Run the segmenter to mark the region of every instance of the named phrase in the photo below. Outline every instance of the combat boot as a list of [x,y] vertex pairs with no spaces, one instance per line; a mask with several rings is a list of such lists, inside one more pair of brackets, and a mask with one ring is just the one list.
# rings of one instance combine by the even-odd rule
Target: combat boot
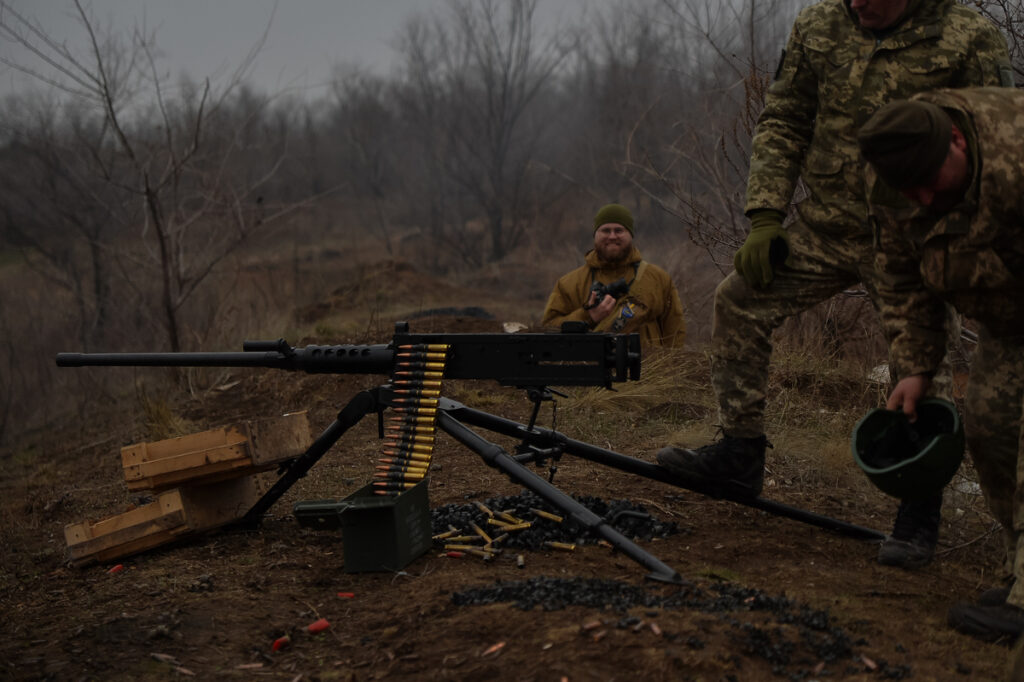
[[950,608],[947,618],[948,624],[957,631],[990,642],[1001,642],[1012,645],[1024,632],[1024,610],[1011,604],[1005,603],[998,605],[985,605],[965,603],[959,603]]
[[887,537],[880,547],[878,558],[879,564],[909,568],[919,568],[928,564],[933,558],[938,538],[941,515],[942,493],[920,501],[901,501],[891,535]]
[[753,438],[741,438],[724,435],[719,441],[694,449],[686,449],[670,446],[663,448],[657,452],[657,462],[673,474],[706,489],[711,495],[721,495],[729,492],[755,498],[762,491],[766,449],[769,445],[764,435]]

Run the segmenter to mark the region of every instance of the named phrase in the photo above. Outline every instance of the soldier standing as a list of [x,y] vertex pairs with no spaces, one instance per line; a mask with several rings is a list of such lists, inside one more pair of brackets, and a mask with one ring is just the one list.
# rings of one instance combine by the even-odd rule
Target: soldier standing
[[[679,477],[755,496],[761,492],[767,443],[763,414],[773,331],[786,319],[861,282],[874,302],[877,296],[871,233],[864,193],[863,165],[856,142],[857,130],[883,103],[934,88],[1013,84],[1006,41],[990,22],[952,0],[824,0],[799,12],[754,135],[745,207],[752,229],[734,259],[735,270],[716,289],[712,335],[712,383],[717,396],[722,439],[694,450],[668,446],[657,453],[658,462]],[[937,541],[942,494],[924,502],[901,502],[893,530],[879,550],[880,563],[915,568],[930,562]],[[783,223],[799,177],[809,190],[787,229]]]

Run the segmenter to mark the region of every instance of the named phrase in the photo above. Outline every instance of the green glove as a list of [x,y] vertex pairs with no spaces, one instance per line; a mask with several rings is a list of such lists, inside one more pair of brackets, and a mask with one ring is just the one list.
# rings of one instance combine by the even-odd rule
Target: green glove
[[785,215],[773,209],[757,209],[750,214],[751,230],[746,240],[734,256],[734,268],[753,287],[762,288],[768,285],[773,279],[772,267],[784,263],[789,254],[788,235],[782,225]]

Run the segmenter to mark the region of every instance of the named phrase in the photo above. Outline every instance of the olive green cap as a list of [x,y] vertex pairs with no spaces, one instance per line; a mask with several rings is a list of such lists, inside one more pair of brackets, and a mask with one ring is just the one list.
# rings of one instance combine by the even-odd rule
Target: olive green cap
[[862,154],[886,183],[896,189],[906,189],[918,187],[928,183],[938,172],[948,155],[953,121],[940,107],[930,103],[914,100],[898,100],[882,106],[858,131],[857,140]]
[[613,223],[619,224],[626,228],[632,234],[634,234],[634,226],[633,217],[630,211],[625,207],[619,204],[612,203],[604,206],[596,213],[594,220],[594,232],[604,224]]

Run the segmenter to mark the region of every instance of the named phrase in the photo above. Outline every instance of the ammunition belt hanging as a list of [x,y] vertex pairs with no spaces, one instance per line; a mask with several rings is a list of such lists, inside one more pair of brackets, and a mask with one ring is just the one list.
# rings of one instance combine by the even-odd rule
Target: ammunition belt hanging
[[412,344],[398,347],[390,381],[395,395],[393,409],[395,416],[389,418],[379,460],[374,477],[374,492],[379,495],[397,495],[417,484],[426,477],[434,448],[436,417],[449,344]]

